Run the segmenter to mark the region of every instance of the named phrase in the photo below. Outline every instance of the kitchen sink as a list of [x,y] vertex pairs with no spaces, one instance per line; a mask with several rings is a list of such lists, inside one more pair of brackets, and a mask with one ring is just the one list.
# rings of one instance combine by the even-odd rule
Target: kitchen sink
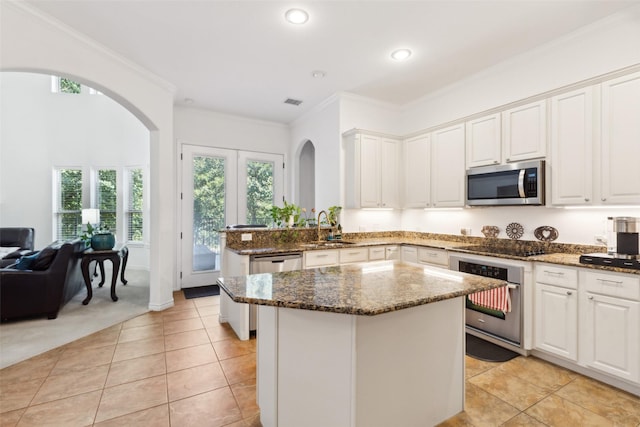
[[300,244],[299,246],[305,248],[327,248],[342,247],[350,245],[355,242],[341,241],[323,241],[321,242],[317,242]]

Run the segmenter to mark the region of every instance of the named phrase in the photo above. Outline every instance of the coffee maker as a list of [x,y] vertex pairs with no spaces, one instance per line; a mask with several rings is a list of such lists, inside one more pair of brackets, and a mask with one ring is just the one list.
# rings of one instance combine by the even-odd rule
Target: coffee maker
[[616,236],[616,246],[615,255],[620,258],[633,258],[639,256],[640,228],[640,218],[632,217],[612,217],[611,219],[613,223],[613,231]]
[[640,218],[636,217],[608,217],[608,253],[597,253],[581,255],[579,259],[580,263],[636,269],[640,269]]

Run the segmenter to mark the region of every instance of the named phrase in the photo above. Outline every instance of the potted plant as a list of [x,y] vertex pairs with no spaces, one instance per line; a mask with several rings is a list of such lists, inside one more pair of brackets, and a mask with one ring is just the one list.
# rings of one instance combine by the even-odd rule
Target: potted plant
[[115,245],[115,236],[105,225],[99,225],[98,227],[94,227],[89,223],[87,223],[87,229],[79,238],[84,241],[86,246],[90,247],[94,250],[111,250]]
[[339,224],[339,222],[340,218],[339,218],[342,207],[340,206],[332,206],[327,210],[329,211],[328,215],[328,219],[331,226],[335,226]]

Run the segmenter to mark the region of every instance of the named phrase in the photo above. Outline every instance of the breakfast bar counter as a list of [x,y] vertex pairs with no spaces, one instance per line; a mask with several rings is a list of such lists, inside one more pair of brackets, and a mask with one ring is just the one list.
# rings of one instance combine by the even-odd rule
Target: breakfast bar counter
[[464,409],[464,295],[480,291],[505,286],[507,282],[430,267],[420,267],[384,261],[298,271],[219,278],[220,287],[234,302],[258,304],[257,343],[257,397],[262,425],[266,427],[309,426],[430,426],[441,422]]

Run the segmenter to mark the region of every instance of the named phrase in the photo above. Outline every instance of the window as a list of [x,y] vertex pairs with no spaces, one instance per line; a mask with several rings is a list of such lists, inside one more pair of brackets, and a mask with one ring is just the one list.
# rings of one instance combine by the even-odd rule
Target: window
[[117,173],[115,169],[100,169],[97,174],[97,206],[100,211],[100,225],[105,228],[113,232],[116,232],[117,220]]
[[82,195],[82,170],[78,169],[57,169],[55,172],[55,180],[57,189],[56,218],[56,239],[61,240],[67,240],[76,237],[79,233],[79,227],[81,223]]
[[127,236],[127,241],[143,241],[143,197],[144,191],[143,170],[138,168],[127,169],[126,181],[127,181],[128,194],[125,211]]

